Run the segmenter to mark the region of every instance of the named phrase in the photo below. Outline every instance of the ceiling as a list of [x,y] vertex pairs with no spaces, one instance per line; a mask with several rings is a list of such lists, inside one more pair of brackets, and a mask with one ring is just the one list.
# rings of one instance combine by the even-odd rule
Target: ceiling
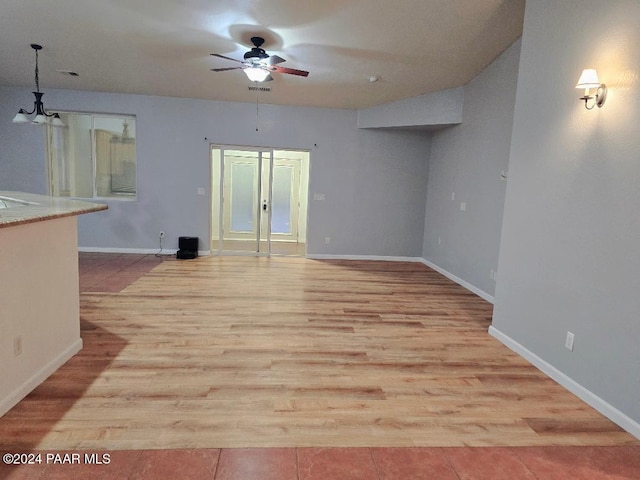
[[[0,85],[33,87],[35,56],[30,43],[40,43],[44,48],[39,54],[40,88],[46,93],[48,88],[155,95],[188,98],[251,102],[259,95],[261,103],[342,108],[363,108],[466,84],[521,35],[525,0],[409,0],[387,1],[365,0],[136,0],[2,0],[0,6]],[[308,78],[274,73],[274,80],[262,85],[271,87],[271,92],[248,91],[250,83],[242,71],[213,72],[209,69],[236,66],[233,62],[209,55],[215,53],[239,59],[251,46],[250,37],[256,35],[265,37],[264,50],[287,59],[281,66],[310,71]],[[77,78],[59,72],[69,70],[79,73]],[[380,79],[370,83],[372,75]]]

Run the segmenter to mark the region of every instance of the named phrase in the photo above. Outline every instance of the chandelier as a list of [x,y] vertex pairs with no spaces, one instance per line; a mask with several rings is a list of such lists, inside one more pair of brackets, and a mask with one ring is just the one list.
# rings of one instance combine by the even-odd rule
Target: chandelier
[[[13,123],[31,123],[39,125],[44,125],[49,124],[58,127],[64,127],[65,125],[62,121],[58,113],[47,113],[42,102],[42,97],[44,93],[40,92],[39,85],[38,52],[43,46],[36,44],[31,44],[31,48],[34,49],[36,58],[35,73],[36,92],[32,92],[35,97],[33,110],[27,111],[21,108],[13,119]],[[35,114],[36,115],[31,122],[27,116],[28,115]]]

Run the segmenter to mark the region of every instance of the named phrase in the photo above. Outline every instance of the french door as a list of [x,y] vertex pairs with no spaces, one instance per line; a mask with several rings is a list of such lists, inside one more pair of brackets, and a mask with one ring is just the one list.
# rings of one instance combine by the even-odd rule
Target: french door
[[302,161],[295,158],[281,158],[292,155],[274,155],[274,150],[243,147],[212,147],[212,250],[216,250],[220,253],[228,253],[268,255],[272,253],[299,252],[301,204],[306,202],[300,202]]

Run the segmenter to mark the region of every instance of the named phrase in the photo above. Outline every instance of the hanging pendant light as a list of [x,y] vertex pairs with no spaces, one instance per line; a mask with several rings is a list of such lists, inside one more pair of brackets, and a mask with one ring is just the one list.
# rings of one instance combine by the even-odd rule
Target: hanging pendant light
[[[65,125],[62,121],[58,113],[48,113],[45,109],[42,100],[44,93],[40,92],[39,87],[38,51],[44,48],[40,45],[36,44],[31,44],[31,48],[34,49],[36,57],[35,76],[36,91],[32,92],[35,97],[33,110],[27,111],[21,108],[13,119],[13,123],[30,123],[38,125],[42,125],[49,124],[58,127],[64,127]],[[35,116],[31,122],[27,116],[35,113]]]

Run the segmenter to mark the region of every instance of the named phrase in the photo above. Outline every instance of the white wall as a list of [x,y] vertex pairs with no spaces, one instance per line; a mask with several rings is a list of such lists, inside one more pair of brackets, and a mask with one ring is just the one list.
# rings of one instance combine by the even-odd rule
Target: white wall
[[[527,1],[502,235],[493,327],[503,340],[511,341],[566,380],[593,394],[592,403],[604,405],[604,410],[636,435],[640,435],[640,166],[640,2],[633,0],[562,2],[551,0],[531,0]],[[573,88],[583,68],[597,68],[601,79],[610,87],[608,99],[603,108],[587,111],[578,99],[582,92]],[[566,331],[575,333],[574,352],[564,348]]]
[[[47,89],[44,99],[48,109],[137,114],[138,198],[135,202],[108,200],[109,211],[79,218],[80,247],[157,249],[159,230],[166,231],[165,248],[177,248],[177,237],[181,235],[197,236],[204,240],[210,233],[210,170],[209,147],[210,143],[311,150],[310,194],[325,193],[326,201],[309,201],[308,252],[314,254],[402,256],[421,257],[430,137],[420,132],[383,132],[358,130],[356,110],[287,107],[260,105],[259,132],[256,128],[256,103],[235,103],[134,95],[94,93]],[[29,89],[0,87],[0,189],[47,193],[43,134],[33,126],[12,124],[11,120],[16,111],[33,100]],[[197,187],[206,187],[207,196],[197,196]],[[328,246],[323,240],[332,237]]]
[[[464,105],[461,125],[440,130],[433,133],[426,204],[426,214],[423,249],[423,256],[426,260],[485,293],[484,298],[490,298],[494,293],[495,283],[490,274],[497,270],[500,235],[506,183],[501,177],[501,172],[507,170],[516,90],[520,44],[518,40],[464,88]],[[459,210],[462,202],[466,203],[466,211]]]

